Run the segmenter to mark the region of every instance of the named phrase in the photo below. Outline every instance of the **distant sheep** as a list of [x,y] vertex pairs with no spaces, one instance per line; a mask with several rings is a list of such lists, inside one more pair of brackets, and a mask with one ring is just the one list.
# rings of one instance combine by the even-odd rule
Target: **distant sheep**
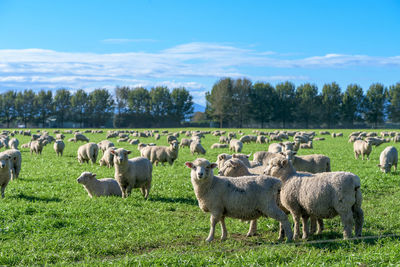
[[88,138],[84,135],[79,133],[75,133],[74,138],[74,142],[81,141],[85,142],[89,142],[89,138]]
[[175,141],[170,143],[170,146],[148,146],[144,148],[139,152],[141,152],[141,156],[146,158],[150,160],[151,163],[157,165],[160,161],[160,163],[164,164],[164,162],[168,162],[171,166],[173,163],[177,158],[179,149],[178,142]]
[[38,139],[40,140],[35,140],[30,142],[30,152],[32,155],[34,151],[36,153],[34,154],[39,154],[41,155],[44,145],[42,140]]
[[324,155],[319,154],[315,154],[300,156],[296,156],[296,152],[294,151],[287,151],[282,153],[286,156],[286,158],[290,160],[294,168],[298,171],[300,171],[312,173],[329,172],[331,171],[331,167],[330,158]]
[[190,150],[193,156],[195,154],[193,153],[201,154],[205,154],[206,152],[206,151],[203,146],[202,146],[200,142],[192,142],[190,146]]
[[240,153],[241,152],[243,147],[243,143],[240,141],[236,139],[232,139],[229,144],[229,148],[232,152],[232,150],[237,153]]
[[90,160],[92,163],[96,163],[97,158],[98,154],[98,150],[99,150],[97,145],[98,144],[90,142],[92,143],[88,143],[79,147],[77,152],[77,156],[79,163],[89,163]]
[[212,144],[210,148],[212,149],[216,149],[227,148],[228,145],[227,144],[223,144],[215,143],[213,144]]
[[369,156],[372,150],[372,146],[370,142],[362,140],[356,140],[353,145],[353,149],[355,156],[356,159],[358,159],[360,154],[362,156],[362,160],[364,160],[364,155],[366,155],[368,160],[369,160]]
[[114,156],[111,152],[111,151],[117,149],[114,147],[109,147],[103,154],[102,158],[99,161],[99,165],[102,166],[108,166],[106,167],[110,168],[114,166],[114,164],[113,160]]
[[188,147],[190,147],[190,145],[192,141],[191,139],[183,138],[182,137],[179,147],[182,148],[183,148],[187,146]]
[[84,172],[77,178],[77,182],[83,185],[89,196],[91,198],[94,196],[113,196],[113,195],[122,197],[122,193],[119,185],[117,181],[112,178],[110,178],[96,179],[96,174],[89,172]]
[[312,149],[313,147],[313,141],[309,141],[306,143],[300,144],[300,148],[305,149]]
[[390,147],[387,147],[381,152],[380,157],[380,164],[376,165],[381,169],[382,172],[386,173],[390,172],[392,166],[394,166],[394,170],[396,171],[398,162],[398,152],[396,148],[392,146],[388,146]]
[[63,156],[63,153],[65,146],[64,142],[60,139],[61,140],[56,140],[53,146],[54,149],[58,157],[59,156]]
[[116,146],[114,144],[114,143],[108,140],[103,140],[101,141],[97,144],[100,150],[104,153],[108,148]]

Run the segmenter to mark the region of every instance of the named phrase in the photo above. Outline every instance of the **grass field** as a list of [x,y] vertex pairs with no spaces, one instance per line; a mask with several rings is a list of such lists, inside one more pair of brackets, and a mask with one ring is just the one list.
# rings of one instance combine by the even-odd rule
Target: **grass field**
[[[190,170],[184,166],[184,162],[193,160],[198,156],[192,156],[187,148],[181,149],[173,166],[154,166],[152,187],[148,201],[144,199],[137,188],[128,199],[108,197],[90,199],[83,187],[75,181],[82,171],[96,172],[97,178],[114,177],[114,169],[88,164],[79,164],[76,158],[76,152],[81,143],[76,144],[67,142],[63,157],[57,157],[51,144],[45,147],[41,156],[30,154],[28,149],[22,149],[22,168],[19,180],[10,182],[6,190],[4,199],[0,199],[0,265],[40,265],[45,264],[78,265],[202,265],[338,265],[383,265],[400,263],[400,183],[399,170],[385,175],[376,166],[379,162],[379,154],[386,146],[393,145],[400,151],[400,144],[386,143],[372,150],[370,161],[354,160],[353,145],[347,142],[347,135],[352,131],[343,129],[344,137],[334,139],[328,136],[326,141],[314,141],[314,150],[300,150],[299,155],[321,153],[331,157],[332,171],[348,171],[357,174],[361,179],[365,219],[363,236],[390,236],[360,240],[342,241],[342,226],[339,218],[325,221],[325,231],[321,235],[310,238],[309,242],[278,243],[278,223],[272,219],[260,218],[259,223],[258,237],[245,238],[249,224],[227,218],[228,240],[224,242],[219,241],[220,229],[219,224],[216,233],[216,240],[209,244],[204,241],[209,232],[209,214],[199,210],[190,180]],[[211,143],[218,142],[218,138],[208,134],[202,142],[207,151],[205,158],[215,162],[218,153],[229,153],[228,149],[210,150]],[[267,149],[266,145],[250,144],[244,146],[243,154]],[[118,142],[113,138],[115,145],[132,150],[131,157],[140,156],[136,146]],[[162,136],[157,142],[152,138],[141,138],[141,142],[167,145],[166,137]],[[105,138],[105,134],[84,134],[96,143]],[[31,138],[17,135],[21,145]],[[244,133],[251,133],[251,129],[244,129]],[[73,135],[66,135],[66,140]],[[175,132],[179,129],[168,129]]]

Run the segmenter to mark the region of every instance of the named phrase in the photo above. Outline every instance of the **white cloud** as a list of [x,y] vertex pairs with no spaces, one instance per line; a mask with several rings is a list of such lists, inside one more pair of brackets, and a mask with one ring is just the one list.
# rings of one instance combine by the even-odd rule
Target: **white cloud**
[[134,43],[151,42],[157,42],[157,40],[151,39],[134,39],[116,38],[109,38],[111,39],[107,39],[101,40],[102,43],[111,44],[119,44]]

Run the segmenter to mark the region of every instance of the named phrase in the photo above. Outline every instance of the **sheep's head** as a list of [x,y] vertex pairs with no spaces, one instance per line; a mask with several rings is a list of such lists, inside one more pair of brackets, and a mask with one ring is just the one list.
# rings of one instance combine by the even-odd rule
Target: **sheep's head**
[[131,151],[123,149],[124,148],[118,148],[120,149],[112,150],[110,152],[113,156],[114,154],[114,163],[119,164],[123,164],[121,163],[127,162],[128,158],[128,156],[131,152]]
[[9,163],[11,159],[11,156],[5,155],[1,155],[0,158],[0,169],[3,169],[9,166]]
[[376,165],[381,169],[382,172],[386,173],[390,172],[390,171],[392,164],[388,163],[383,164],[385,165],[379,165],[381,164]]
[[226,161],[223,166],[219,171],[218,174],[223,176],[234,177],[243,176],[247,174],[248,174],[248,172],[247,168],[243,162],[239,159],[237,158],[233,158]]
[[218,165],[215,163],[211,163],[207,160],[203,158],[199,158],[192,162],[186,162],[185,165],[189,168],[191,168],[191,175],[192,179],[194,179],[198,181],[206,180],[213,177],[213,169]]
[[283,152],[278,153],[280,154],[289,160],[293,160],[294,156],[298,153],[296,152],[297,151],[287,150]]
[[288,174],[288,170],[290,169],[291,165],[289,160],[283,157],[276,157],[269,161],[265,170],[264,169],[264,174],[280,178],[283,177],[284,177]]
[[176,151],[177,150],[179,149],[179,142],[176,140],[175,140],[170,143],[170,147],[171,149]]
[[89,172],[84,172],[77,178],[77,182],[81,184],[86,184],[91,180],[96,178],[96,174]]
[[231,157],[232,159],[232,156],[228,154],[224,153],[217,155],[217,164],[219,169],[221,169],[223,166],[226,160],[230,159]]

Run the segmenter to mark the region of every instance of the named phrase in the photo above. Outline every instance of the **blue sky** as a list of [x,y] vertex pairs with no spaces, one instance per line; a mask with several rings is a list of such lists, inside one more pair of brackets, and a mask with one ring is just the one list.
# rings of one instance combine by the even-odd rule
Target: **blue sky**
[[307,82],[316,83],[321,90],[323,84],[335,81],[344,89],[350,83],[358,83],[366,90],[371,83],[380,82],[388,86],[400,81],[400,1],[203,1],[99,1],[46,1],[0,0],[0,92],[12,89],[57,89],[63,87],[74,89],[84,88],[88,91],[101,87],[113,90],[117,85],[140,86],[150,87],[160,85],[172,87],[184,86],[192,92],[196,103],[204,105],[204,93],[210,90],[214,82],[222,77],[247,77],[254,81],[265,81],[275,84],[289,79],[297,85]]

